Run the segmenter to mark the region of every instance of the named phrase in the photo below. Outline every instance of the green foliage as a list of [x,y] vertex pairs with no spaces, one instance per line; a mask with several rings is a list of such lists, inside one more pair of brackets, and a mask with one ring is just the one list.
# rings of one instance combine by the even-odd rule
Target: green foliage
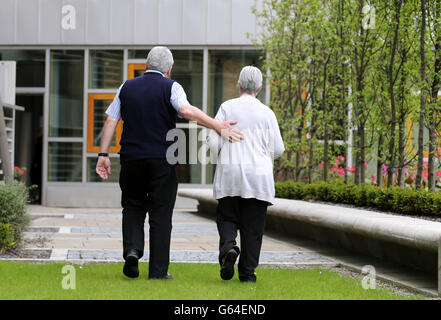
[[0,184],[0,224],[4,224],[9,225],[14,230],[13,235],[14,238],[17,243],[22,239],[22,233],[24,229],[28,224],[30,220],[28,213],[27,215],[26,203],[28,195],[26,187],[23,183],[16,181],[4,184]]
[[15,244],[14,239],[14,229],[8,224],[0,223],[0,255],[8,250]]
[[414,189],[408,188],[402,189],[398,187],[386,188],[380,188],[373,185],[365,184],[359,186],[352,184],[345,184],[340,180],[337,179],[329,182],[322,181],[309,184],[302,182],[297,182],[289,181],[275,183],[276,197],[289,199],[322,201],[352,205],[359,207],[367,207],[374,208],[381,211],[385,211],[414,216],[441,216],[441,193],[434,193],[420,189]]
[[[281,0],[264,0],[254,10],[260,31],[252,41],[266,53],[263,68],[270,71],[266,82],[270,84],[271,98],[269,105],[274,111],[278,119],[286,150],[282,158],[275,163],[276,179],[300,181],[304,177],[311,181],[321,178],[328,179],[329,161],[336,150],[328,146],[333,140],[344,141],[337,153],[349,158],[347,142],[351,143],[354,171],[352,175],[357,185],[368,182],[374,171],[365,167],[364,163],[373,160],[388,166],[387,186],[392,187],[393,175],[397,173],[398,183],[403,189],[405,184],[402,173],[417,160],[415,155],[416,147],[428,149],[428,142],[411,139],[416,130],[410,124],[425,126],[432,134],[433,141],[438,137],[441,120],[441,100],[436,97],[441,87],[441,2],[437,0],[426,0],[426,29],[421,51],[420,40],[422,20],[421,1],[389,0],[313,0],[303,1]],[[426,68],[426,80],[421,80],[421,71]],[[425,110],[421,110],[421,101],[428,101]],[[421,52],[425,54],[425,68],[422,61]],[[419,121],[421,114],[425,116],[425,123]],[[428,156],[434,157],[436,146]],[[436,165],[431,162],[432,171]]]

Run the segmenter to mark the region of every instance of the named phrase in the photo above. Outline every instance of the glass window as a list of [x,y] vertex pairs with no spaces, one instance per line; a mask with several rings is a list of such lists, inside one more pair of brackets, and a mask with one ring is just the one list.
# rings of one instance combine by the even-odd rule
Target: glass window
[[[262,52],[257,50],[209,50],[209,57],[208,84],[208,114],[211,116],[215,116],[220,105],[225,101],[239,96],[239,93],[237,83],[241,69],[245,66],[252,65],[260,68],[263,74],[265,73],[262,69]],[[263,83],[261,92],[259,93],[258,97],[263,103],[265,100],[265,83]]]
[[120,169],[120,159],[118,158],[111,157],[109,158],[111,162],[111,174],[109,175],[107,180],[102,180],[96,172],[95,170],[96,168],[97,158],[95,157],[93,158],[88,158],[87,161],[87,182],[111,182],[115,183],[119,181]]
[[135,50],[128,50],[128,59],[139,59],[146,60],[148,54],[150,50],[151,49],[139,49]]
[[49,136],[54,137],[81,137],[83,128],[83,95],[84,73],[84,51],[51,50],[50,75],[50,102],[49,125]]
[[[171,74],[171,78],[181,84],[187,94],[187,98],[190,103],[198,108],[202,109],[203,75],[203,52],[194,50],[173,50],[174,64]],[[188,121],[184,119],[178,118],[177,122],[182,122],[187,123]]]
[[[203,85],[202,81],[203,75],[203,50],[172,50],[174,63],[171,75],[171,78],[181,84],[185,91],[186,92],[188,101],[193,105],[202,109],[202,93]],[[129,50],[129,59],[146,59],[149,50]],[[134,76],[138,76],[144,74],[144,70],[135,70]],[[177,122],[188,122],[184,119],[178,118]]]
[[82,151],[83,143],[57,142],[49,142],[48,165],[48,181],[65,182],[81,182],[82,178]]
[[0,60],[9,61],[16,61],[16,87],[45,87],[45,51],[39,50],[0,50]]
[[[112,102],[114,98],[115,94],[92,94],[92,93],[88,95],[88,141],[87,152],[100,152],[100,145],[103,129],[104,124],[107,117],[105,113],[108,107]],[[116,130],[116,134],[114,135],[108,152],[115,153],[120,150],[119,142],[121,137],[122,127],[122,122],[120,121],[117,126]]]
[[[201,141],[197,141],[196,147],[194,143],[190,143],[190,138],[197,138],[197,134],[199,134],[200,130],[191,129],[194,130],[190,137],[190,129],[182,129],[177,130],[183,130],[185,134],[185,145],[180,143],[177,145],[179,146],[178,151],[179,157],[183,157],[182,156],[181,152],[185,153],[185,163],[177,165],[177,171],[178,179],[179,183],[192,183],[201,184],[201,164],[197,158],[198,154],[198,150],[200,150],[202,143]],[[196,159],[190,159],[190,155]],[[197,162],[191,165],[190,162]]]
[[89,88],[98,89],[102,89],[119,88],[123,81],[123,51],[109,50],[90,50],[89,77]]

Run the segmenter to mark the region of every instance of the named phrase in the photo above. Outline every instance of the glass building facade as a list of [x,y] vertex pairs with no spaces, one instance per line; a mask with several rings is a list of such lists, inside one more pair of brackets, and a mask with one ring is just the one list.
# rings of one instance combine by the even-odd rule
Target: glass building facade
[[[17,119],[16,130],[16,140],[24,143],[17,143],[14,162],[18,166],[30,168],[27,179],[28,185],[35,184],[41,186],[44,182],[53,187],[69,184],[87,185],[95,184],[110,185],[118,183],[120,166],[118,153],[122,126],[120,122],[110,148],[112,168],[112,174],[108,180],[103,181],[95,174],[95,169],[103,125],[106,118],[105,111],[113,99],[118,89],[125,80],[142,75],[145,70],[145,60],[150,47],[129,49],[124,47],[104,49],[90,47],[81,49],[59,49],[45,48],[41,50],[0,50],[0,60],[15,60],[17,64],[17,73],[16,82],[17,90],[16,101],[27,108],[25,113]],[[262,52],[252,48],[244,49],[240,48],[214,49],[207,47],[184,49],[171,47],[175,63],[170,77],[182,85],[191,104],[200,108],[214,118],[220,105],[224,101],[238,96],[237,80],[242,67],[246,65],[261,66]],[[190,164],[180,164],[177,168],[179,183],[202,185],[213,183],[214,166],[198,162]],[[197,154],[203,142],[189,143],[191,129],[198,135],[203,131],[202,127],[195,129],[184,119],[178,119],[177,128],[182,129],[186,134],[185,159]],[[258,97],[265,103],[265,89]],[[43,107],[46,102],[47,110]]]
[[[0,32],[0,61],[16,61],[16,104],[25,107],[24,111],[16,112],[14,139],[14,164],[26,168],[26,184],[39,185],[41,204],[53,206],[90,207],[115,207],[120,205],[120,190],[118,186],[120,137],[123,129],[122,122],[118,124],[110,149],[112,172],[108,180],[102,181],[95,173],[95,169],[106,109],[124,81],[142,75],[145,70],[145,61],[150,48],[158,45],[170,47],[175,61],[171,77],[182,85],[186,92],[190,103],[214,118],[221,102],[238,96],[237,80],[242,67],[246,65],[262,66],[262,54],[253,44],[253,37],[262,31],[251,8],[260,6],[261,0],[88,0],[58,1],[8,0],[3,3],[0,12],[0,29],[8,32]],[[200,160],[179,165],[177,169],[180,186],[210,186],[215,167]],[[202,140],[207,131],[203,128],[197,127],[183,119],[177,119],[177,127],[185,133],[185,149],[180,147],[181,155],[188,160],[198,160],[198,155],[205,157],[202,141],[190,139],[191,135],[201,135]],[[269,89],[266,85],[258,97],[266,103]]]

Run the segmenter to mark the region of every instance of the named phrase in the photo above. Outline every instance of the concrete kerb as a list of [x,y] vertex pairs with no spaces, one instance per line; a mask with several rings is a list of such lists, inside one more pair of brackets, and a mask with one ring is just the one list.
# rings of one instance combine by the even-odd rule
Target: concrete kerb
[[[365,210],[286,199],[276,199],[276,203],[268,209],[267,226],[271,229],[286,234],[311,238],[318,241],[327,242],[334,245],[386,260],[417,268],[422,267],[438,278],[438,293],[441,297],[441,223],[414,218],[387,214]],[[199,210],[204,211],[214,211],[216,203],[212,196],[212,190],[192,189],[181,189],[178,195],[195,199],[199,201]]]

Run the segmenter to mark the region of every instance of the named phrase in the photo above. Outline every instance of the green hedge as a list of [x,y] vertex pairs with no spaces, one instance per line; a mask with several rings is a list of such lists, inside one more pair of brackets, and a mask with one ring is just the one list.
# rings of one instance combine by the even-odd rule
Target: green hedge
[[11,230],[13,236],[11,242],[18,243],[21,241],[23,232],[25,228],[29,223],[30,219],[27,212],[26,203],[28,195],[26,186],[20,182],[14,181],[6,184],[2,183],[0,185],[0,225],[3,224],[3,233],[5,234],[4,238],[7,238],[8,231],[5,231],[6,229]]
[[4,253],[5,252],[11,248],[15,243],[14,238],[14,229],[8,224],[0,223],[0,254]]
[[398,187],[388,188],[380,188],[376,186],[366,184],[359,186],[352,184],[345,184],[340,180],[326,182],[315,182],[310,184],[303,182],[295,182],[291,181],[281,182],[277,182],[275,186],[276,192],[276,197],[282,198],[302,200],[312,200],[346,204],[362,207],[370,207],[382,211],[386,211],[415,216],[441,216],[441,192],[432,193],[421,189],[418,190],[409,188],[402,189]]

